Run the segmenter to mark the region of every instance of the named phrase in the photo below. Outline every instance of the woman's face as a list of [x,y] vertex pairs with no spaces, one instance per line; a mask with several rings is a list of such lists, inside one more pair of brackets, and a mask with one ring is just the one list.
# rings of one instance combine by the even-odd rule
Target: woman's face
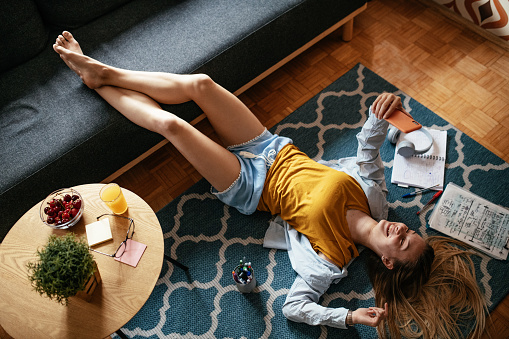
[[377,232],[375,239],[377,248],[376,252],[383,257],[384,264],[390,269],[396,260],[405,262],[410,261],[416,261],[425,249],[425,242],[423,238],[414,231],[409,229],[404,223],[391,222],[386,220],[381,220],[375,228]]

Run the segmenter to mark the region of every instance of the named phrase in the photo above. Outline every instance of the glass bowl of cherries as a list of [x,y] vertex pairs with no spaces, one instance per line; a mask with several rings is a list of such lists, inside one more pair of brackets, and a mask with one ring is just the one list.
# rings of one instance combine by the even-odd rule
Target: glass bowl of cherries
[[57,229],[66,229],[72,227],[81,219],[84,208],[84,203],[82,197],[79,192],[71,188],[63,188],[55,191],[48,195],[42,202],[40,208],[40,217],[44,224]]

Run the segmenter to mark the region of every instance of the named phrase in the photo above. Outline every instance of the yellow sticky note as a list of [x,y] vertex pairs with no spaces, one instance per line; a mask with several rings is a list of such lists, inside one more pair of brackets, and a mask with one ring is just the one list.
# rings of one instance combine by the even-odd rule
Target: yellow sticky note
[[86,230],[87,238],[89,246],[93,246],[98,244],[112,239],[112,235],[108,217],[104,219],[87,225],[85,226]]

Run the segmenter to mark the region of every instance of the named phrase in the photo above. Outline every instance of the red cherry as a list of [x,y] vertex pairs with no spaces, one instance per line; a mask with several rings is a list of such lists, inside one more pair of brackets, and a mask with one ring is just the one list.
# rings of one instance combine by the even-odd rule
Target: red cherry
[[76,208],[72,208],[74,209],[71,209],[70,213],[71,217],[75,218],[74,217],[79,213],[79,210]]
[[82,201],[80,199],[76,199],[78,200],[74,201],[73,205],[74,207],[75,208],[79,210],[80,209],[82,205]]
[[49,224],[61,225],[69,222],[76,217],[79,213],[82,206],[82,201],[78,194],[68,194],[62,195],[58,194],[48,202],[48,206],[44,208],[44,212],[47,216],[46,222]]

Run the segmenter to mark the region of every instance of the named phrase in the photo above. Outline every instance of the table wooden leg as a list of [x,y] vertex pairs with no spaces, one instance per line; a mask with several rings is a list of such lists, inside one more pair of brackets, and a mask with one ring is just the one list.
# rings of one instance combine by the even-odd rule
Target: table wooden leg
[[190,270],[189,269],[188,267],[171,258],[171,257],[165,254],[165,258],[172,263],[176,265],[182,269],[186,271]]
[[120,330],[122,329],[120,329],[115,332],[121,339],[128,339],[128,337]]

